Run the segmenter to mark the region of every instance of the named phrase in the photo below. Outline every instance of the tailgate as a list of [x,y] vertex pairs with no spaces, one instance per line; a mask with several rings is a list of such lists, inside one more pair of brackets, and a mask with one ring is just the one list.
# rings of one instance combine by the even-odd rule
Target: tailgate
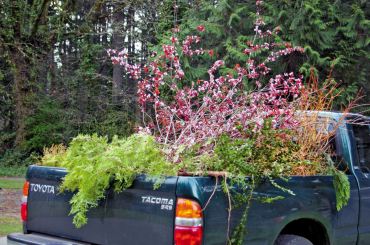
[[65,169],[48,167],[32,166],[28,169],[27,175],[27,179],[30,183],[30,187],[28,199],[28,220],[25,228],[30,232],[35,232],[57,236],[97,244],[158,244],[173,244],[173,233],[176,197],[175,194],[176,189],[177,177],[168,177],[158,190],[153,190],[153,183],[142,176],[137,177],[131,188],[118,194],[108,190],[107,198],[101,201],[99,207],[92,209],[88,214],[88,223],[80,229],[75,228],[72,222],[72,218],[69,214],[70,207],[69,203],[72,193],[58,193],[58,187],[66,173]]

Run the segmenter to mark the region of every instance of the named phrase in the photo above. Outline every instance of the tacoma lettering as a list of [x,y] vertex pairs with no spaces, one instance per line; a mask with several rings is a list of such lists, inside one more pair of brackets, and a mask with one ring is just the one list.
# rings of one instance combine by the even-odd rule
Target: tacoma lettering
[[142,203],[158,205],[160,205],[162,210],[172,210],[173,206],[173,199],[164,198],[151,196],[142,196]]

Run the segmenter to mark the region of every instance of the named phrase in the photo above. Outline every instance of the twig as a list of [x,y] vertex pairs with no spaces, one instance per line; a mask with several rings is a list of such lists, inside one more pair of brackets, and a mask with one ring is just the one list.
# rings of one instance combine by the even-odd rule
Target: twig
[[228,215],[227,232],[227,240],[226,245],[228,244],[229,240],[230,231],[231,215],[232,208],[231,205],[231,196],[228,188],[227,181],[227,176],[225,176],[224,181],[225,187],[227,188],[225,188],[227,193],[228,201]]
[[215,179],[215,185],[213,191],[211,195],[208,199],[203,209],[202,208],[202,212],[205,210],[213,197],[217,189],[218,183],[218,176],[216,176]]

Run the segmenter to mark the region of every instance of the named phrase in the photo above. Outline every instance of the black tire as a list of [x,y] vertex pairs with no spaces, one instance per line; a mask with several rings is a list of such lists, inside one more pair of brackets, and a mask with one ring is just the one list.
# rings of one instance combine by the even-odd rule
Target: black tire
[[307,239],[303,237],[295,235],[287,235],[283,234],[285,235],[280,235],[275,242],[275,244],[273,245],[313,245],[313,243]]

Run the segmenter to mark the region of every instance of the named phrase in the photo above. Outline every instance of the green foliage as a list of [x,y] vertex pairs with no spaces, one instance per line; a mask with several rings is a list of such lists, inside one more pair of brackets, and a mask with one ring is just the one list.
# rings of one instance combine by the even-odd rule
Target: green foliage
[[0,156],[0,176],[24,176],[28,165],[35,163],[36,159],[37,159],[37,155],[28,153],[18,149],[13,149],[11,150],[7,150],[4,154]]
[[48,148],[44,148],[43,155],[41,159],[40,158],[40,163],[45,166],[56,167],[60,166],[61,162],[63,162],[65,155],[66,149],[64,145],[60,144],[58,145],[52,145],[52,146]]
[[26,152],[36,152],[41,153],[41,148],[57,143],[63,142],[63,132],[66,125],[63,116],[63,110],[57,102],[53,101],[49,98],[45,98],[40,100],[37,104],[37,108],[33,115],[28,118],[26,122],[27,134],[27,140],[22,147]]
[[81,50],[81,57],[79,57],[80,63],[78,68],[76,71],[76,78],[74,78],[80,81],[78,82],[85,82],[87,86],[96,86],[94,83],[97,79],[96,75],[99,73],[97,71],[100,67],[98,60],[100,52],[101,54],[104,50],[102,46],[103,45],[90,43],[87,41],[82,41],[78,48],[82,49]]
[[[364,89],[365,97],[359,102],[364,103],[370,103],[368,80],[367,76],[370,65],[369,38],[367,34],[370,24],[366,1],[301,0],[286,0],[282,1],[266,0],[263,4],[263,11],[260,13],[270,30],[279,27],[281,39],[276,37],[277,42],[285,41],[304,47],[306,51],[304,55],[296,54],[281,58],[273,68],[273,72],[301,72],[307,79],[311,70],[314,66],[321,81],[330,74],[344,90],[335,103],[335,108],[346,105],[355,97],[359,89]],[[196,61],[198,65],[190,71],[184,69],[185,74],[200,73],[207,75],[203,67],[207,67],[216,59],[223,59],[228,67],[232,67],[236,64],[244,64],[246,56],[242,51],[246,46],[245,40],[254,36],[252,28],[255,15],[255,2],[228,0],[216,1],[200,1],[199,8],[191,8],[185,13],[180,26],[181,31],[180,35],[198,34],[202,37],[203,49],[213,48],[216,54],[212,57],[203,57]],[[201,24],[207,29],[202,33],[195,33],[196,27]],[[246,89],[253,89],[248,85]],[[194,77],[186,77],[190,80]],[[363,111],[364,107],[358,110]]]
[[328,172],[333,175],[333,185],[335,190],[336,198],[336,207],[338,211],[342,209],[343,207],[347,205],[350,198],[350,185],[348,177],[345,173],[339,170],[335,167],[335,164],[329,155],[325,155],[328,162],[329,167],[329,171]]
[[111,139],[114,135],[125,136],[129,135],[133,133],[134,123],[131,116],[125,111],[117,110],[111,109],[113,110],[107,110],[104,119],[95,122],[92,129],[96,131],[94,132],[98,132],[103,135],[107,135]]
[[[87,223],[86,213],[89,209],[97,206],[99,201],[105,197],[105,192],[110,186],[114,186],[114,191],[119,192],[131,186],[135,177],[139,174],[147,174],[153,181],[154,187],[159,187],[165,176],[177,174],[176,167],[166,161],[161,149],[152,136],[141,134],[134,134],[124,140],[114,136],[110,143],[107,137],[80,135],[73,139],[69,147],[66,151],[58,151],[56,154],[59,162],[59,166],[66,168],[68,172],[61,186],[62,191],[69,191],[76,192],[71,200],[71,214],[74,215],[73,222],[78,228]],[[46,165],[54,164],[50,157],[41,162]]]
[[[295,1],[291,0],[281,1],[265,0],[266,15],[273,17],[271,20],[271,25],[280,27],[283,39],[297,45],[305,47],[306,52],[306,56],[303,60],[296,57],[284,60],[282,65],[291,68],[299,69],[308,78],[310,67],[314,66],[322,80],[330,74],[336,80],[341,84],[341,88],[345,90],[336,102],[336,107],[347,105],[350,100],[354,97],[361,87],[368,96],[369,93],[367,75],[369,68],[369,38],[367,34],[370,25],[368,7],[367,1],[343,1],[321,0],[303,0]],[[360,102],[365,103],[369,103],[369,97],[367,96]]]
[[343,172],[336,169],[333,169],[332,173],[333,175],[334,180],[333,182],[336,195],[336,207],[338,211],[339,211],[348,204],[348,203],[350,196],[350,184],[348,178],[348,176]]
[[[135,116],[130,108],[123,110],[123,103],[119,105],[113,104],[111,100],[112,96],[111,88],[111,84],[108,80],[109,76],[105,77],[100,74],[100,70],[105,69],[110,73],[112,72],[111,67],[101,63],[102,53],[105,57],[105,51],[103,45],[99,44],[93,44],[89,39],[81,40],[78,46],[81,51],[81,55],[75,62],[79,63],[74,71],[69,75],[66,82],[71,89],[71,92],[67,101],[67,108],[59,114],[64,116],[65,127],[63,134],[63,141],[55,142],[56,143],[68,142],[78,134],[92,134],[97,132],[101,135],[107,135],[110,140],[114,135],[123,136],[129,136],[133,131],[135,120]],[[63,72],[66,68],[62,67],[59,72]]]
[[10,68],[6,61],[5,55],[0,53],[0,133],[0,155],[4,154],[5,151],[13,147],[16,134],[12,129],[13,125],[12,121],[14,112],[14,107],[11,88],[9,85],[11,84],[11,77],[9,76]]
[[253,188],[249,193],[247,197],[246,206],[243,211],[242,216],[240,219],[240,221],[237,226],[234,230],[232,235],[228,242],[228,245],[243,245],[244,238],[247,232],[246,227],[248,215],[249,214],[250,202],[252,198],[253,192]]
[[[183,7],[180,12],[179,23],[180,33],[175,34],[181,39],[189,35],[199,35],[202,39],[201,47],[205,50],[212,49],[215,55],[205,55],[187,60],[187,57],[179,57],[185,60],[183,68],[185,75],[185,82],[189,83],[198,79],[207,79],[208,75],[207,70],[217,59],[223,59],[228,67],[232,67],[237,63],[244,64],[246,55],[243,52],[243,47],[247,46],[244,41],[249,37],[253,36],[252,30],[253,20],[251,17],[255,11],[254,2],[222,0],[217,2],[207,1],[197,1],[187,8]],[[159,43],[151,49],[158,51],[161,49],[162,44],[168,42],[169,38],[172,34],[173,23],[168,23],[168,19],[164,20],[160,19],[157,28],[161,29],[166,22],[169,28],[163,30],[167,33],[159,32],[158,36]],[[198,25],[204,25],[205,31],[201,33],[196,31]],[[169,10],[167,14],[173,18],[173,13]],[[173,9],[173,4],[170,5]],[[229,71],[223,71],[226,73]]]
[[176,22],[175,24],[174,11],[174,2],[171,0],[165,0],[160,2],[162,3],[159,5],[159,9],[158,14],[159,14],[158,23],[156,23],[156,31],[157,37],[160,42],[163,40],[162,34],[169,30],[170,30],[175,26],[173,25],[177,25],[180,23],[184,20],[184,15],[189,9],[194,8],[198,9],[199,6],[198,6],[196,2],[189,4],[189,1],[185,0],[180,0],[176,1],[176,5],[178,6],[176,12]]
[[[299,150],[299,146],[290,139],[289,130],[273,129],[270,120],[266,120],[263,128],[259,133],[249,132],[244,132],[249,137],[234,139],[227,135],[223,135],[209,144],[215,144],[214,152],[208,155],[199,157],[191,152],[184,152],[183,157],[184,168],[189,169],[195,172],[204,171],[224,171],[229,173],[233,176],[238,178],[245,179],[245,176],[253,176],[256,181],[265,178],[283,178],[291,173],[291,168],[299,162],[295,154]],[[193,151],[197,151],[196,147]]]

